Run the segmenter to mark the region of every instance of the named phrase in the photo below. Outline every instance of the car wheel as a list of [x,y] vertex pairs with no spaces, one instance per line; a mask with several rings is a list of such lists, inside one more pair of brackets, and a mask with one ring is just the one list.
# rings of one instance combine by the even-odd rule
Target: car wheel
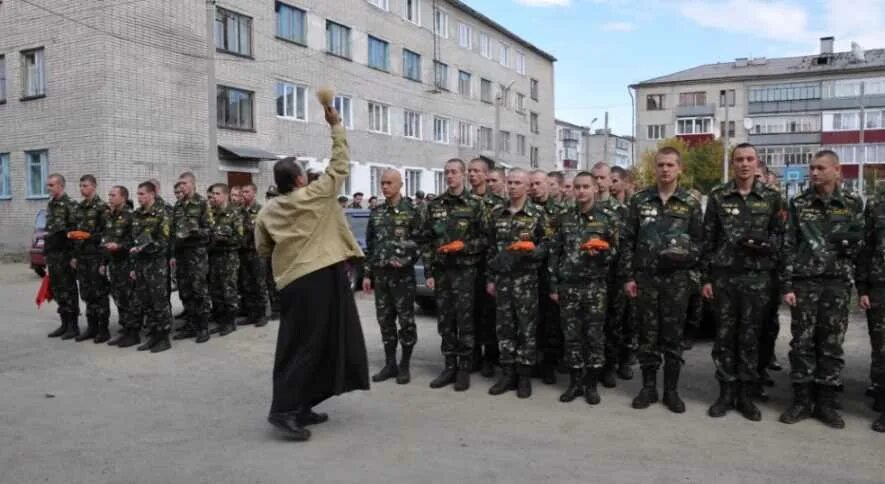
[[37,267],[33,267],[35,274],[41,278],[45,277],[46,276],[46,272],[45,267],[39,266]]

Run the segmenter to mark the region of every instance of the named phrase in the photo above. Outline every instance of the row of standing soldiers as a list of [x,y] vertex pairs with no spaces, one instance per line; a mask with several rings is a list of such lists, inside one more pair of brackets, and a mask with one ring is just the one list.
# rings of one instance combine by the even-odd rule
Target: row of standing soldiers
[[[502,367],[500,378],[488,391],[495,396],[514,389],[522,399],[531,396],[531,376],[538,371],[547,382],[555,382],[554,364],[561,363],[569,369],[569,386],[559,399],[566,403],[582,395],[591,406],[600,402],[598,383],[614,387],[615,374],[630,379],[629,354],[636,347],[644,385],[631,405],[640,410],[658,401],[657,372],[663,366],[663,403],[676,414],[686,411],[677,389],[683,362],[683,335],[691,298],[700,292],[710,305],[717,323],[713,354],[720,394],[707,413],[717,418],[736,408],[747,420],[760,421],[761,413],[753,401],[761,396],[762,372],[772,358],[774,340],[760,344],[767,321],[783,299],[792,313],[790,358],[794,400],[779,420],[791,424],[812,416],[836,429],[845,425],[837,411],[851,286],[856,284],[862,308],[867,309],[872,347],[871,376],[879,413],[885,403],[885,233],[885,195],[877,195],[864,209],[862,199],[842,189],[838,156],[829,151],[818,152],[810,166],[812,187],[787,203],[780,192],[757,179],[762,171],[754,146],[742,143],[731,152],[734,179],[711,190],[703,211],[701,197],[680,186],[681,156],[677,149],[663,148],[655,155],[655,186],[639,191],[624,205],[609,195],[610,169],[602,163],[572,180],[573,202],[559,204],[538,186],[548,183],[546,173],[513,170],[506,176],[508,199],[473,179],[491,173],[488,160],[449,160],[444,167],[448,190],[428,204],[415,204],[399,195],[402,181],[395,169],[385,173],[380,184],[387,201],[372,211],[367,229],[366,290],[373,287],[387,362],[373,381],[410,382],[410,356],[417,339],[414,321],[415,263],[422,258],[428,287],[434,289],[445,367],[430,386],[437,389],[453,383],[457,392],[470,388],[470,371],[480,367],[486,376],[494,375],[493,361]],[[880,416],[872,428],[885,431],[885,420]],[[464,183],[468,172],[474,190],[467,190]],[[400,363],[396,358],[398,342],[403,347]]]
[[[62,325],[48,336],[79,341],[92,340],[125,348],[140,344],[142,329],[147,331],[147,341],[137,348],[142,351],[161,352],[171,348],[170,335],[173,325],[170,300],[173,276],[184,308],[182,316],[186,321],[172,339],[194,338],[199,344],[208,341],[212,332],[224,336],[235,330],[238,324],[266,325],[268,296],[273,306],[276,291],[272,281],[268,281],[268,261],[258,256],[254,242],[254,221],[261,207],[255,199],[255,185],[242,186],[242,203],[231,203],[229,186],[219,183],[210,186],[206,199],[195,192],[195,176],[185,171],[175,185],[176,204],[168,204],[159,195],[159,181],[152,180],[139,184],[136,195],[138,207],[130,201],[128,188],[113,185],[105,202],[96,194],[96,177],[87,174],[80,178],[81,201],[75,203],[65,192],[65,178],[59,174],[51,174],[47,180],[49,195],[44,248],[52,293],[57,302]],[[120,334],[112,340],[109,332],[110,298],[114,300],[119,316]],[[87,329],[81,334],[78,322],[80,313],[79,297],[86,305]],[[210,331],[210,319],[218,325]]]

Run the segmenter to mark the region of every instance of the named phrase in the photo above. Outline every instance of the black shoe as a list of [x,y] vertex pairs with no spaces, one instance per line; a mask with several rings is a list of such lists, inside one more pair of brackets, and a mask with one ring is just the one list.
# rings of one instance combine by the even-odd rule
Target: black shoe
[[243,326],[252,325],[254,324],[254,320],[250,319],[247,317],[241,317],[236,320],[236,325],[239,326]]
[[457,372],[456,363],[457,359],[453,356],[446,356],[444,369],[437,378],[430,382],[430,387],[436,389],[444,387],[455,382]]
[[196,332],[190,328],[183,328],[177,332],[172,338],[174,340],[181,340],[193,338],[196,336]]
[[137,351],[147,351],[151,349],[155,345],[160,342],[163,337],[159,331],[152,331],[148,336],[148,340],[143,344],[137,348]]
[[621,361],[618,366],[617,375],[620,379],[625,380],[632,380],[633,376],[633,371],[631,367],[627,361]]
[[410,362],[413,346],[403,346],[400,363],[397,369],[398,373],[396,377],[396,382],[399,384],[407,384],[411,381],[410,366]]
[[513,365],[502,365],[502,373],[498,380],[489,390],[489,395],[500,395],[516,388],[516,374]]
[[749,384],[744,384],[742,383],[738,392],[735,408],[740,412],[743,417],[751,421],[761,421],[761,412],[757,406],[753,403],[749,393]]
[[287,415],[271,414],[268,418],[268,422],[274,426],[278,430],[282,432],[294,441],[308,441],[311,435],[309,430],[298,424],[295,418]]
[[398,375],[398,369],[396,361],[396,354],[397,342],[389,343],[384,345],[386,362],[384,367],[376,374],[372,376],[372,382],[382,382],[392,378],[396,378]]
[[873,431],[880,432],[885,432],[885,413],[882,413],[877,420],[873,423],[871,427]]
[[588,369],[584,377],[584,396],[587,403],[591,405],[597,405],[601,401],[597,385],[600,372],[600,368],[592,368]]
[[718,398],[708,409],[708,414],[710,417],[717,418],[724,417],[730,409],[734,408],[735,394],[735,383],[720,381],[720,394]]
[[[525,399],[530,397],[532,393],[531,378],[532,367],[528,365],[520,365],[517,371],[517,397],[521,399]],[[555,371],[555,365],[550,365],[551,370]]]
[[454,390],[457,392],[462,392],[467,390],[470,386],[470,372],[471,366],[469,363],[463,365],[458,370],[456,374],[456,378],[454,386]]
[[556,371],[556,365],[551,361],[544,361],[541,366],[541,378],[543,383],[550,385],[556,384],[557,380]]
[[92,319],[89,319],[87,323],[87,327],[85,331],[74,338],[75,342],[81,342],[94,339],[96,337],[98,330],[97,324],[94,323]]
[[254,325],[256,328],[261,327],[263,327],[267,325],[269,321],[267,317],[262,317],[254,320]]
[[644,409],[649,407],[652,403],[656,403],[659,398],[656,386],[657,370],[653,368],[642,368],[643,386],[639,394],[634,399],[631,406],[635,409]]
[[662,401],[666,407],[674,413],[685,413],[685,404],[678,394],[678,384],[681,367],[681,362],[672,360],[665,363],[664,374],[664,391]]
[[67,331],[68,323],[66,317],[62,317],[61,323],[59,327],[47,335],[48,337],[53,338],[60,337],[64,335]]
[[220,326],[219,336],[223,337],[228,335],[235,331],[236,331],[237,328],[235,323],[231,322],[230,323],[224,324]]
[[217,325],[213,327],[208,331],[210,335],[220,333],[222,329],[222,327],[221,325]]
[[100,324],[96,335],[93,340],[95,344],[102,344],[110,340],[110,334],[108,328],[108,324],[103,323]]
[[602,385],[606,388],[615,388],[617,385],[616,370],[614,365],[605,365],[601,371],[601,379]]
[[157,343],[153,345],[150,349],[150,353],[159,353],[171,349],[171,344],[169,338],[168,333],[164,332],[160,337],[157,342]]
[[210,337],[209,332],[207,329],[201,329],[196,332],[195,337],[195,342],[198,343],[204,343],[208,341],[209,341]]
[[140,344],[141,340],[140,335],[140,331],[137,329],[126,330],[126,331],[119,339],[116,345],[120,348],[127,348],[136,345]]
[[811,384],[798,383],[793,385],[794,389],[794,398],[791,405],[779,418],[780,422],[787,424],[793,424],[806,419],[810,417],[812,413],[811,394]]
[[470,369],[471,373],[479,372],[481,370],[483,361],[482,350],[482,345],[476,345],[473,352]]
[[305,411],[307,412],[297,412],[295,418],[296,422],[299,426],[304,427],[321,424],[328,421],[328,415],[325,413],[317,413],[310,410]]
[[835,387],[824,385],[816,385],[817,395],[816,402],[812,414],[815,418],[831,428],[840,429],[845,428],[845,422],[836,410],[835,403],[836,395],[836,391]]
[[494,377],[495,371],[495,367],[494,362],[488,359],[484,359],[481,367],[480,372],[481,376],[486,378],[490,378]]
[[583,384],[583,371],[580,369],[571,369],[569,373],[569,385],[565,392],[561,394],[560,399],[559,397],[560,402],[570,402],[583,395],[584,391]]
[[72,316],[69,320],[65,333],[61,337],[62,340],[69,340],[75,338],[80,334],[77,317]]

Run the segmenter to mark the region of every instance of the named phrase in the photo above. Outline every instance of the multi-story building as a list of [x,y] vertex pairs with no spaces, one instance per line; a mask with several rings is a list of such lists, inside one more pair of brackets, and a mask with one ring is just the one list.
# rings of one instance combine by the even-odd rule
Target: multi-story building
[[633,138],[612,134],[611,130],[603,129],[598,129],[592,134],[588,135],[585,143],[587,148],[587,158],[591,167],[595,162],[604,161],[613,166],[619,166],[625,168],[631,168],[633,164]]
[[336,89],[335,103],[348,127],[353,169],[344,191],[378,194],[380,173],[389,166],[402,170],[406,193],[443,191],[442,162],[451,157],[469,158],[482,154],[514,166],[554,168],[554,57],[458,0],[210,0],[206,1],[152,0],[109,2],[98,0],[11,0],[0,3],[0,212],[0,252],[16,251],[27,242],[35,212],[46,204],[45,177],[55,171],[67,177],[73,197],[80,174],[96,174],[102,193],[115,183],[133,187],[150,176],[160,179],[162,196],[171,198],[172,182],[182,170],[194,171],[202,188],[214,180],[238,184],[253,180],[262,191],[272,182],[271,163],[282,156],[297,156],[311,170],[323,169],[329,155],[329,132],[314,93],[324,85]]
[[591,169],[596,162],[604,161],[613,166],[632,167],[633,163],[633,137],[625,137],[612,134],[610,129],[598,129],[591,133],[590,127],[586,127],[556,119],[557,158],[556,169],[568,172],[573,172]]
[[771,59],[759,58],[704,65],[648,80],[631,86],[636,92],[636,128],[638,154],[653,149],[660,139],[677,136],[691,143],[720,138],[727,132],[729,145],[748,141],[757,146],[760,158],[781,175],[794,191],[806,185],[807,165],[814,153],[821,149],[832,149],[838,153],[843,163],[843,175],[849,185],[857,184],[861,163],[867,173],[866,179],[885,178],[885,49],[863,50],[855,45],[851,52],[834,52],[832,37],[821,38],[821,49],[817,55]]

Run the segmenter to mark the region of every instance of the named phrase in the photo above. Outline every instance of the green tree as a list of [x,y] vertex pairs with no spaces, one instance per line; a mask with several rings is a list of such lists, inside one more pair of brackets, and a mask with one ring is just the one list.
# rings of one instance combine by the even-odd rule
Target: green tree
[[[659,142],[656,149],[667,147],[674,147],[682,153],[683,171],[680,182],[683,187],[696,189],[703,193],[707,193],[722,180],[723,147],[721,143],[714,140],[694,146],[689,146],[682,140],[678,138],[667,138]],[[655,151],[649,150],[642,154],[638,174],[638,185],[643,187],[655,184],[654,165],[654,159]]]

